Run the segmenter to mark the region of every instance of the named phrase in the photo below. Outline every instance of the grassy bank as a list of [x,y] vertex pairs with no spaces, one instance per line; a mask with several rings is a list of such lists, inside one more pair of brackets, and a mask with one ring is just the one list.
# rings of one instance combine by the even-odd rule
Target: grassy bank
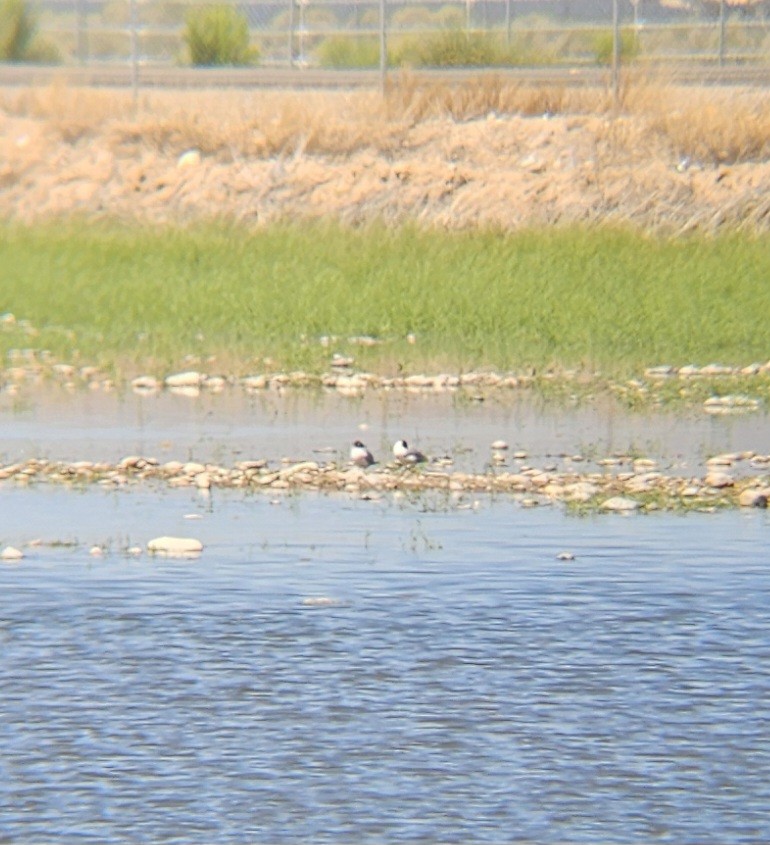
[[[357,367],[383,373],[483,369],[518,370],[561,368],[598,369],[610,377],[637,374],[648,364],[720,363],[738,365],[770,359],[770,253],[766,239],[729,233],[716,238],[658,239],[626,231],[572,229],[505,234],[490,232],[447,233],[409,228],[351,230],[332,226],[278,227],[255,231],[210,227],[158,230],[72,223],[65,226],[5,227],[0,234],[0,313],[12,312],[17,323],[6,320],[0,333],[0,352],[7,363],[19,348],[47,349],[58,361],[105,366],[121,377],[149,370],[161,374],[190,364],[211,372],[243,373],[270,370],[326,370],[334,352],[354,355]],[[371,335],[379,343],[362,347],[349,339]]]

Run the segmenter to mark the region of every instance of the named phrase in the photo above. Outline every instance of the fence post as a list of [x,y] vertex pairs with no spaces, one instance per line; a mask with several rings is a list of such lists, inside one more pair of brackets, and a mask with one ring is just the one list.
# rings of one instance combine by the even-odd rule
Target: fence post
[[506,45],[510,47],[511,39],[511,29],[512,17],[511,0],[505,0],[505,17],[506,39]]
[[619,12],[619,0],[613,0],[612,10],[613,20],[612,26],[613,30],[612,57],[612,65],[611,72],[612,78],[613,104],[616,109],[619,101],[619,84],[620,52],[621,42],[620,35]]
[[719,29],[718,52],[718,63],[721,68],[724,64],[725,44],[725,0],[720,0],[719,17]]
[[138,61],[139,63],[138,54],[137,27],[138,26],[136,0],[130,0],[130,41],[131,63],[131,80],[134,108],[136,108],[138,101]]
[[88,59],[88,34],[87,11],[85,5],[85,0],[77,0],[76,9],[76,25],[77,29],[76,36],[76,46],[78,62],[81,64],[86,64]]
[[295,11],[295,0],[288,0],[289,4],[288,37],[288,63],[290,68],[294,68],[294,33],[295,23],[294,19]]
[[387,9],[387,0],[379,0],[380,31],[379,35],[380,39],[380,82],[381,92],[384,96],[386,90],[388,61],[387,54],[387,25],[386,21]]

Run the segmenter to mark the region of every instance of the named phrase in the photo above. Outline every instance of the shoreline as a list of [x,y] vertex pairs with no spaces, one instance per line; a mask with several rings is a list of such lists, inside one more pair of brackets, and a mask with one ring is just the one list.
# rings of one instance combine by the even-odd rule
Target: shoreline
[[329,370],[319,373],[303,371],[255,373],[243,376],[190,370],[178,371],[162,376],[146,374],[128,378],[112,378],[95,365],[76,366],[49,359],[39,360],[35,350],[19,350],[17,362],[0,371],[0,396],[18,397],[27,388],[55,387],[71,391],[126,392],[149,397],[165,393],[192,398],[237,390],[249,395],[278,393],[289,390],[334,392],[341,396],[358,397],[371,393],[457,394],[466,396],[469,401],[484,401],[487,395],[524,390],[543,390],[555,393],[563,392],[573,396],[599,394],[613,396],[631,408],[665,404],[690,409],[700,407],[707,414],[739,414],[757,412],[770,400],[770,362],[733,366],[718,364],[673,366],[669,365],[648,365],[640,375],[627,378],[613,378],[597,372],[553,368],[541,373],[503,372],[476,370],[462,373],[442,372],[418,372],[395,376],[387,376],[355,369],[353,358],[340,356]]

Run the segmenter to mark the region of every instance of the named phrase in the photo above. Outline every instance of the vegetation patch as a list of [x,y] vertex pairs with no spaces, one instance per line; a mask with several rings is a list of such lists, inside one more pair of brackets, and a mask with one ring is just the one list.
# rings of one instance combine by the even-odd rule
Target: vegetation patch
[[[205,370],[235,374],[298,370],[319,374],[338,364],[382,375],[490,370],[540,376],[569,371],[575,379],[596,379],[597,373],[625,386],[628,401],[649,392],[671,397],[690,393],[696,403],[713,394],[715,381],[643,374],[652,363],[673,368],[716,363],[733,368],[755,362],[754,382],[738,385],[748,391],[767,380],[759,368],[770,358],[766,328],[770,310],[770,255],[766,237],[727,233],[716,237],[656,238],[628,230],[568,228],[505,233],[494,231],[451,232],[379,225],[354,229],[328,224],[256,228],[213,226],[162,229],[72,222],[31,227],[5,225],[0,242],[4,281],[0,293],[0,313],[13,314],[0,330],[0,350],[7,364],[31,347],[72,365],[93,364],[126,376],[148,370],[161,373],[193,363]],[[737,392],[725,381],[716,389],[724,395]]]

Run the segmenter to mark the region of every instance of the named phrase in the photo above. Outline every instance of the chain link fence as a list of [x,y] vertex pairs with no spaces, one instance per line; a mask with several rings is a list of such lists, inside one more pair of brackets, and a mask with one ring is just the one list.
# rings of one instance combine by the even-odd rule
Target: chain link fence
[[[661,62],[766,63],[770,50],[770,0],[419,0],[255,0],[251,2],[220,1],[247,24],[253,65],[275,67],[412,67],[469,64],[480,66],[584,66],[608,63],[622,53],[624,61]],[[215,5],[201,0],[26,0],[38,23],[37,61],[66,65],[151,64],[175,66],[194,64],[185,35],[192,16]],[[430,44],[463,32],[465,46],[476,44],[478,51],[430,52]]]

